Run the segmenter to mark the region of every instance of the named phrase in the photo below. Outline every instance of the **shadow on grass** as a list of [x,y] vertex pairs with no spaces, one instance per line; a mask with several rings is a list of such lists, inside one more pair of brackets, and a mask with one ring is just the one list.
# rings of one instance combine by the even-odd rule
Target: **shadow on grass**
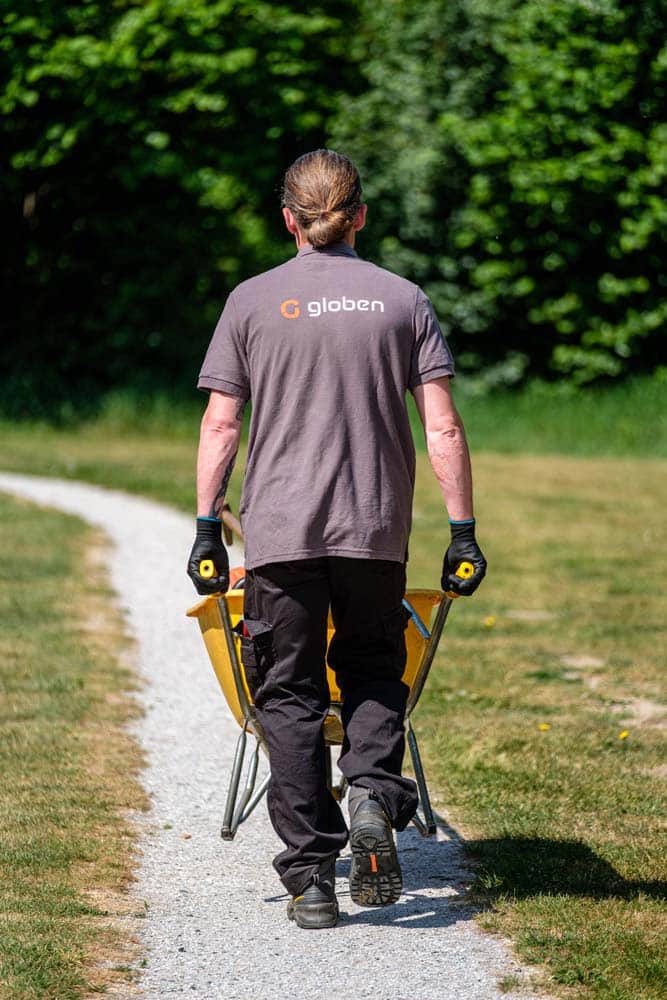
[[[467,841],[442,818],[438,816],[439,838],[422,838],[412,827],[397,836],[403,876],[403,892],[396,906],[351,911],[348,885],[350,858],[347,853],[337,861],[337,894],[341,909],[341,926],[380,925],[414,930],[448,926],[469,920],[501,899],[511,898],[520,899],[540,895],[588,897],[592,899],[612,898],[630,900],[642,894],[657,899],[665,898],[667,882],[628,880],[582,841],[511,837]],[[284,902],[289,897],[282,895],[265,900],[269,902]]]
[[641,895],[663,900],[667,895],[667,882],[658,880],[646,881],[626,879],[607,861],[581,841],[534,838],[505,837],[492,839],[462,841],[461,846],[474,863],[477,870],[471,890],[474,897],[491,904],[496,899],[508,897],[519,899],[540,895],[588,897],[592,899],[611,898],[631,900]]

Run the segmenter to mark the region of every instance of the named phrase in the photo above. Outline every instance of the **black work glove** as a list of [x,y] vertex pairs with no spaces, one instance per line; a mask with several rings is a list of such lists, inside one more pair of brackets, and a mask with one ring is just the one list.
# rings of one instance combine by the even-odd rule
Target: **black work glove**
[[[220,592],[225,593],[229,586],[229,561],[227,551],[222,541],[221,532],[221,522],[215,518],[198,517],[196,524],[196,538],[189,557],[187,571],[198,593],[202,595],[211,594]],[[211,575],[206,574],[202,575],[201,570],[212,569]],[[211,562],[211,567],[201,566],[206,561]]]
[[[475,520],[450,523],[451,533],[451,541],[444,558],[441,586],[444,591],[463,596],[470,596],[477,588],[486,574],[487,563],[475,539]],[[455,575],[462,563],[470,563],[475,568],[472,575],[464,579]]]

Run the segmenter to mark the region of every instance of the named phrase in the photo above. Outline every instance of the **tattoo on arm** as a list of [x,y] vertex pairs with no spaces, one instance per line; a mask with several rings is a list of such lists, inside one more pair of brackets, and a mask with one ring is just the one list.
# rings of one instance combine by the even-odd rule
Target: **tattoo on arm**
[[233,470],[237,452],[235,452],[224,471],[220,486],[209,512],[209,517],[213,517],[220,518],[222,511],[227,488]]

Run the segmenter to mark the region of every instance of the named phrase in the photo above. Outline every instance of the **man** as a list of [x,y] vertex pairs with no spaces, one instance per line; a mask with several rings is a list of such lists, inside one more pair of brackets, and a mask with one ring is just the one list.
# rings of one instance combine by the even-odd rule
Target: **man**
[[[358,258],[353,244],[367,217],[358,173],[348,158],[324,149],[300,157],[285,173],[282,216],[299,249],[295,258],[238,286],[230,294],[208,350],[197,385],[211,394],[202,423],[198,463],[198,519],[188,571],[200,594],[227,590],[229,569],[219,519],[238,446],[245,402],[253,400],[241,513],[246,543],[243,660],[270,755],[269,815],[286,848],[273,863],[290,895],[288,914],[300,927],[321,928],[336,924],[335,860],[349,836],[342,812],[327,788],[322,725],[330,702],[325,673],[327,615],[330,609],[336,631],[327,655],[343,695],[342,719],[345,735],[339,766],[350,784],[351,898],[362,906],[395,903],[402,885],[392,828],[404,829],[418,806],[414,783],[401,775],[407,688],[401,680],[406,658],[404,634],[407,617],[402,605],[416,459],[405,402],[406,390],[412,391],[425,428],[429,455],[449,513],[452,538],[443,563],[442,588],[469,596],[481,582],[487,566],[475,539],[470,461],[464,431],[448,390],[454,366],[430,302],[418,286]],[[464,582],[454,574],[463,560],[473,563],[475,573]],[[198,571],[202,560],[212,560],[217,575],[204,580]]]

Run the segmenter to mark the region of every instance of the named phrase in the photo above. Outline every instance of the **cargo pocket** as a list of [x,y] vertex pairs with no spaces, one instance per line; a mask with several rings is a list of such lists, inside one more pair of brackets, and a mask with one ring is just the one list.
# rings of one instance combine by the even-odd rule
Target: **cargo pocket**
[[383,625],[386,641],[391,650],[391,661],[395,678],[400,679],[404,672],[407,658],[406,647],[404,634],[411,617],[410,613],[402,604],[383,617]]
[[399,637],[404,632],[412,615],[402,603],[399,607],[393,610],[386,615],[383,620],[384,629],[386,634],[393,637]]
[[[254,698],[268,671],[272,667],[275,660],[273,645],[273,630],[271,625],[261,620],[244,620],[235,628],[241,639],[241,657],[249,690]],[[244,635],[243,631],[247,631],[250,635]]]

